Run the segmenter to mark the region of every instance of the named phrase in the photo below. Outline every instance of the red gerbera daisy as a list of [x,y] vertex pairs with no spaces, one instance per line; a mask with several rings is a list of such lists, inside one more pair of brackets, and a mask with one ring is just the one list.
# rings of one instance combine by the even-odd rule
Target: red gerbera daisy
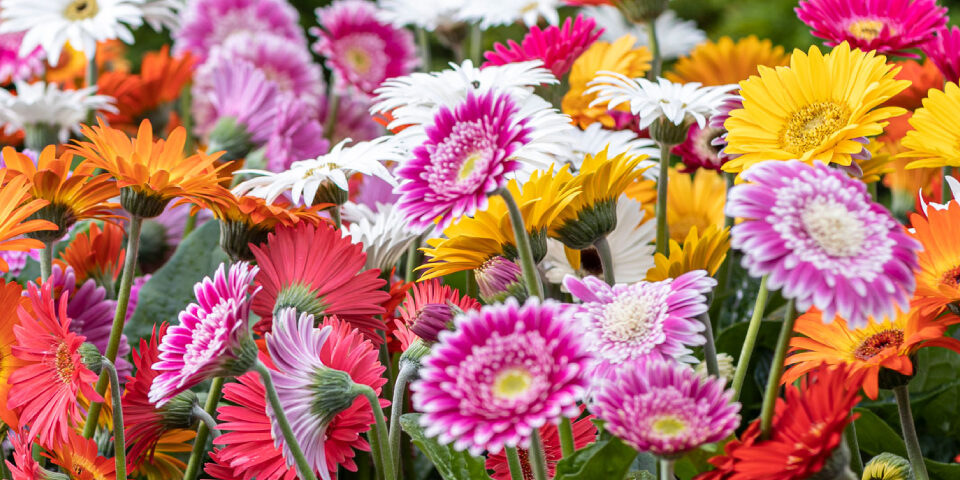
[[[476,310],[480,309],[480,302],[468,296],[461,297],[459,292],[449,286],[441,285],[440,281],[434,278],[415,284],[398,310],[398,314],[408,328],[427,341],[436,341],[436,333],[445,328],[447,323],[456,315],[454,308],[464,311]],[[430,310],[425,316],[425,310]]]
[[7,283],[0,279],[0,420],[12,430],[16,430],[18,426],[18,418],[14,411],[7,407],[7,400],[11,386],[8,381],[11,373],[17,370],[23,363],[11,353],[16,340],[14,333],[14,326],[19,324],[17,314],[17,308],[27,300],[21,296],[22,290],[19,284],[13,282]]
[[[732,441],[725,446],[725,454],[708,460],[718,469],[698,475],[694,480],[752,480],[760,478],[774,478],[778,480],[803,480],[821,470],[843,438],[843,430],[858,416],[850,412],[860,399],[858,394],[863,375],[844,366],[834,367],[824,365],[806,374],[799,386],[787,385],[785,399],[778,398],[772,425],[772,437],[768,440],[760,440],[759,420],[754,421],[738,440]],[[859,379],[851,385],[850,376]]]
[[32,457],[32,444],[24,439],[25,433],[12,433],[8,436],[13,447],[13,462],[7,460],[6,464],[11,474],[13,480],[39,480],[44,478],[45,474],[36,460]]
[[573,63],[603,32],[604,28],[596,29],[596,20],[579,14],[571,24],[571,18],[567,18],[561,27],[553,25],[541,30],[539,26],[533,26],[518,45],[514,40],[508,40],[508,46],[498,43],[494,45],[494,51],[485,53],[486,65],[498,65],[533,60],[541,60],[546,68],[551,70],[555,76],[560,77],[569,71]]
[[391,295],[380,289],[386,282],[379,278],[379,269],[362,271],[366,257],[360,244],[353,244],[349,238],[343,238],[340,232],[325,224],[315,226],[302,222],[292,228],[280,227],[268,236],[266,244],[250,246],[260,268],[254,282],[263,287],[253,298],[252,310],[262,318],[254,328],[260,333],[270,331],[273,313],[285,307],[293,307],[302,313],[309,313],[318,318],[335,315],[351,324],[377,345],[383,340],[375,331],[384,328],[384,324],[375,316],[384,314],[383,304]]
[[13,355],[22,361],[23,365],[11,374],[8,407],[18,411],[21,425],[30,425],[29,442],[38,437],[41,444],[55,449],[66,443],[76,421],[83,418],[77,399],[78,391],[92,401],[102,402],[103,398],[93,389],[92,385],[99,377],[84,365],[79,349],[85,340],[84,336],[71,332],[69,328],[71,321],[66,312],[68,297],[62,296],[58,309],[52,297],[52,283],[46,283],[39,291],[35,285],[29,285],[29,291],[32,313],[21,306],[18,310],[20,325],[13,326],[18,345],[13,346]]
[[[555,474],[556,464],[562,457],[562,450],[557,426],[550,424],[540,427],[539,431],[545,451],[549,478]],[[576,449],[582,448],[596,440],[597,429],[592,420],[594,415],[589,415],[573,423],[574,445]],[[505,454],[502,450],[496,454],[489,454],[485,465],[488,470],[493,470],[492,479],[497,480],[511,480],[511,475]],[[518,452],[523,470],[523,480],[534,480],[527,450],[520,449]]]
[[108,284],[116,280],[125,257],[124,240],[124,228],[111,223],[105,223],[102,228],[96,223],[91,223],[88,232],[78,234],[65,249],[61,255],[64,262],[68,265],[73,267],[77,283],[82,284],[87,278],[93,278],[101,284]]

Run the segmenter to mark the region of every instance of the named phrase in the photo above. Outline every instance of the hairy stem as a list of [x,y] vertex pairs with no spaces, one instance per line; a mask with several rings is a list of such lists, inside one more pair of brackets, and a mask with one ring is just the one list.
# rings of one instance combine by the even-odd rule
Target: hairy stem
[[270,371],[262,362],[258,360],[253,368],[259,373],[265,388],[267,399],[271,406],[274,413],[275,420],[280,428],[287,446],[290,450],[294,459],[298,472],[300,478],[306,480],[317,480],[313,469],[307,461],[286,416],[286,415],[275,388]]
[[918,436],[916,430],[911,408],[908,389],[906,385],[901,385],[892,389],[895,396],[901,423],[902,431],[910,463],[911,463],[916,480],[929,480],[929,475],[927,471],[920,446]]
[[[184,475],[184,480],[194,480],[198,475],[203,462],[207,439],[209,435],[210,430],[206,422],[201,422],[198,427],[193,446]],[[208,394],[203,409],[208,415],[212,416],[215,411],[220,399],[222,388],[224,384],[224,378],[217,377],[212,380]]]

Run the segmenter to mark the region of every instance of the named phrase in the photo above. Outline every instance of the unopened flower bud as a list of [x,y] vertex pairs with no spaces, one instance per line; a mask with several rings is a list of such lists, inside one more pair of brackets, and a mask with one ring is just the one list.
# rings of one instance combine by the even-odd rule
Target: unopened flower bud
[[514,297],[520,302],[525,301],[527,296],[526,289],[522,277],[522,270],[516,263],[503,257],[496,256],[483,263],[475,272],[480,296],[485,302],[490,303],[502,301],[509,297]]

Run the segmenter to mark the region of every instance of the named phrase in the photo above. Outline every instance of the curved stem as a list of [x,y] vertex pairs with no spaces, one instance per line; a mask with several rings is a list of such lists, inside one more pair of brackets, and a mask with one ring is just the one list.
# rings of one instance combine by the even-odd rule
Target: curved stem
[[382,409],[380,406],[378,396],[372,388],[366,385],[358,384],[357,391],[365,396],[369,402],[373,411],[375,419],[374,430],[370,436],[371,450],[378,449],[379,455],[374,455],[375,462],[379,456],[380,461],[376,466],[379,472],[381,472],[385,480],[397,480],[396,473],[389,446],[386,423]]
[[106,358],[102,358],[102,368],[106,373],[109,380],[113,412],[113,424],[115,459],[116,478],[125,480],[127,478],[126,471],[126,465],[124,431],[124,426],[121,395],[121,390],[116,369],[112,361]]
[[575,450],[575,444],[571,418],[562,417],[558,428],[561,447],[562,457],[567,457],[573,454]]
[[523,470],[517,449],[514,447],[505,447],[505,453],[508,463],[511,480],[524,480]]
[[651,68],[648,74],[648,79],[656,82],[656,78],[660,76],[662,65],[662,58],[656,29],[655,20],[652,20],[646,23],[650,49],[652,53],[653,57],[651,64]]
[[911,408],[908,389],[906,385],[901,385],[892,389],[896,399],[903,434],[909,460],[912,466],[916,480],[929,480],[929,475],[925,465],[916,430]]
[[614,264],[611,250],[606,235],[595,242],[594,247],[596,248],[599,255],[603,273],[603,279],[607,284],[612,286],[616,283],[615,279]]
[[[143,219],[134,215],[130,220],[124,266],[121,276],[121,280],[117,302],[108,345],[104,356],[111,362],[115,362],[124,325],[134,276],[137,266],[137,261],[139,250],[141,230]],[[102,408],[102,403],[94,402],[90,407],[83,433],[84,438],[92,438],[95,431],[99,415]],[[96,392],[102,396],[106,389],[108,382],[106,376],[101,373],[100,377],[96,385]]]
[[413,363],[404,362],[400,368],[395,381],[391,407],[391,413],[388,440],[392,459],[394,464],[398,469],[401,464],[400,453],[400,441],[402,437],[402,433],[400,425],[400,418],[403,412],[404,400],[407,383],[416,376],[417,368]]
[[767,283],[767,276],[762,277],[760,287],[756,299],[752,315],[737,364],[732,385],[734,392],[732,400],[737,401],[740,395],[750,361],[757,338],[768,296]]
[[765,439],[769,438],[771,432],[775,403],[779,393],[781,378],[784,368],[784,362],[797,315],[794,299],[790,299],[785,308],[785,316],[777,342],[763,399],[761,414],[761,436]]
[[208,431],[212,434],[213,438],[218,438],[221,434],[217,427],[217,423],[213,416],[203,408],[196,404],[192,408],[192,414],[200,420],[202,424],[206,425]]
[[667,255],[669,251],[669,233],[666,208],[667,204],[668,187],[668,180],[670,161],[670,144],[661,143],[660,166],[657,183],[656,225],[656,253]]
[[535,480],[548,480],[548,471],[546,461],[546,457],[543,443],[538,429],[534,429],[531,436],[531,446],[529,452],[529,456],[532,472]]
[[517,204],[509,190],[503,188],[497,192],[504,200],[507,205],[520,259],[523,275],[528,291],[530,295],[542,299],[543,297],[543,289],[533,256],[529,235],[527,235],[524,225],[522,215]]
[[[185,480],[193,480],[198,476],[203,459],[207,440],[210,431],[206,422],[201,422],[198,427],[193,446],[183,478]],[[204,406],[204,411],[211,416],[215,411],[220,399],[222,388],[224,384],[224,378],[217,377],[212,380],[208,394]]]
[[313,469],[307,461],[286,416],[273,382],[270,371],[259,359],[254,366],[254,370],[258,372],[265,387],[267,399],[272,407],[275,419],[283,434],[284,439],[294,458],[300,478],[306,480],[317,480]]
[[674,467],[674,460],[669,459],[665,458],[660,458],[660,480],[675,480]]
[[54,247],[57,241],[52,241],[50,242],[45,242],[44,247],[41,251],[40,259],[41,281],[45,283],[52,273],[52,264]]

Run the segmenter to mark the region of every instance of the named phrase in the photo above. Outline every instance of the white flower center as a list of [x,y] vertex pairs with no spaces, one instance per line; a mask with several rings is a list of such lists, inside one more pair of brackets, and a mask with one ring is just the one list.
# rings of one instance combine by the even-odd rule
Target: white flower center
[[805,206],[801,214],[801,219],[806,231],[815,242],[829,255],[835,257],[849,257],[857,255],[862,251],[867,232],[863,223],[857,215],[851,212],[842,204],[818,198],[812,201]]
[[604,336],[611,340],[624,342],[644,338],[650,335],[652,330],[651,317],[657,313],[658,309],[654,302],[657,296],[647,295],[636,296],[632,295],[624,295],[617,298],[606,306],[602,326]]

